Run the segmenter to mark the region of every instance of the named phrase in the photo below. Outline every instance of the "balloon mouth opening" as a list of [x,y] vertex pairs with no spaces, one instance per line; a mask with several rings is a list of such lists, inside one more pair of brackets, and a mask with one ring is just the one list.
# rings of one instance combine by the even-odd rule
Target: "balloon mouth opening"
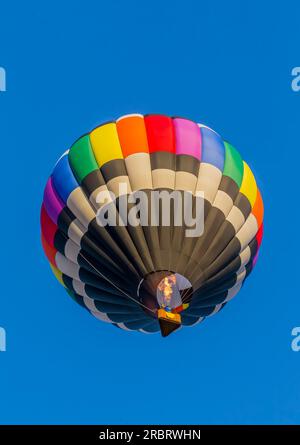
[[137,295],[143,306],[145,311],[149,313],[151,316],[158,317],[160,309],[170,314],[178,314],[188,308],[193,294],[193,287],[189,280],[182,275],[172,271],[166,270],[152,272],[145,276],[140,282],[137,291]]

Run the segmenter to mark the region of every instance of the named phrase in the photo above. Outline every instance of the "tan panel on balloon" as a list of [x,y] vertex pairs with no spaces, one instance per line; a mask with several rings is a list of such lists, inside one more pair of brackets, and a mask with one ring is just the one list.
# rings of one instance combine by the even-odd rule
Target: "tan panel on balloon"
[[152,175],[153,189],[165,188],[168,189],[174,190],[175,186],[175,172],[174,170],[166,169],[156,169],[152,171]]
[[68,237],[73,240],[76,244],[80,246],[81,239],[84,235],[86,232],[86,228],[82,225],[78,219],[74,219],[76,220],[72,221],[68,229]]
[[108,318],[110,317],[106,316],[108,315],[99,311],[95,312],[96,311],[90,311],[91,315],[92,315],[99,320],[109,323],[113,323],[113,321]]
[[61,254],[59,252],[56,257],[56,261],[57,267],[62,273],[74,279],[79,280],[80,280],[79,273],[79,267],[77,264],[73,263]]
[[191,173],[186,172],[182,171],[177,171],[176,173],[175,186],[175,190],[188,191],[194,194],[197,182],[197,180],[196,176]]
[[214,166],[210,164],[205,163],[201,163],[200,165],[197,183],[196,187],[196,191],[204,192],[204,198],[211,203],[214,201],[217,192],[219,187],[222,176],[222,172]]
[[236,235],[236,236],[240,242],[241,246],[241,251],[245,249],[245,248],[251,241],[255,236],[257,232],[258,228],[257,225],[257,221],[254,215],[250,214],[249,216],[242,227]]
[[249,246],[249,244],[240,254],[241,263],[241,267],[247,265],[251,258],[251,250]]
[[241,228],[245,221],[244,215],[243,214],[239,208],[235,206],[233,206],[228,215],[226,219],[229,222],[232,224],[236,232]]
[[79,246],[76,244],[70,239],[69,238],[65,246],[64,251],[65,256],[71,261],[75,263],[77,263],[78,259],[78,255],[80,254],[80,246]]
[[237,273],[237,277],[235,285],[239,285],[237,284],[243,282],[246,276],[246,271],[245,267],[241,267],[239,271]]
[[93,191],[89,198],[90,202],[91,202],[95,209],[99,209],[102,205],[100,201],[102,201],[101,196],[104,191],[104,196],[108,196],[107,197],[107,203],[112,202],[111,197],[109,200],[109,196],[108,194],[106,195],[106,192],[108,192],[108,189],[106,184],[101,186],[100,186]]
[[127,157],[125,160],[126,167],[130,182],[132,190],[133,191],[147,189],[153,189],[152,181],[151,166],[150,157],[148,153],[136,153]]
[[75,292],[75,293],[83,297],[88,297],[85,291],[85,284],[83,282],[76,280],[73,279],[72,284],[73,288]]
[[233,206],[233,201],[229,195],[223,191],[222,190],[218,190],[215,198],[212,205],[222,211],[225,217],[228,215]]
[[132,191],[130,183],[128,176],[118,176],[108,181],[107,184],[108,189],[113,192],[116,198],[123,195],[132,193]]
[[79,188],[74,189],[72,193],[68,196],[67,205],[72,212],[86,228],[89,224],[95,216],[95,213],[92,208],[89,202],[83,192],[81,188],[77,187]]
[[85,297],[83,299],[86,306],[89,310],[94,311],[95,311],[96,313],[97,309],[95,305],[94,300],[87,296],[83,296]]

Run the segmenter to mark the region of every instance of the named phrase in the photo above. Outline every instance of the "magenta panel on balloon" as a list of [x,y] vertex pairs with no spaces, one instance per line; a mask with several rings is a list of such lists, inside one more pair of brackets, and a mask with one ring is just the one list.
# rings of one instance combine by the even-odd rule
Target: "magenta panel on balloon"
[[48,214],[54,223],[57,224],[57,220],[59,215],[64,207],[63,203],[58,196],[53,186],[52,179],[52,177],[50,177],[47,182],[44,192],[44,200],[43,200],[45,208]]
[[201,160],[201,132],[199,126],[195,123],[189,120],[181,118],[174,118],[173,123],[175,132],[176,144],[176,155],[189,155],[194,157],[199,160]]

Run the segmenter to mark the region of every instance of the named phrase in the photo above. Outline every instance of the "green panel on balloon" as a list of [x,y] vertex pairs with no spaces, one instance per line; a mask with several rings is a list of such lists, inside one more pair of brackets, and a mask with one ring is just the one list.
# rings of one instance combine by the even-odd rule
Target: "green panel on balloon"
[[227,142],[224,142],[225,148],[225,162],[224,166],[223,175],[232,178],[237,184],[240,189],[243,177],[243,161],[239,153],[232,145]]
[[91,145],[89,135],[85,135],[76,141],[71,148],[69,152],[69,162],[78,182],[80,182],[91,172],[99,169],[98,165],[95,159]]

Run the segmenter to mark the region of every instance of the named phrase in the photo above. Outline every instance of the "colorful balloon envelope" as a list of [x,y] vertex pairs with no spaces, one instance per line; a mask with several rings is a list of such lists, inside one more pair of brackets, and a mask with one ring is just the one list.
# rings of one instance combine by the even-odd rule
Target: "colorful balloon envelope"
[[[263,232],[263,202],[252,171],[236,149],[211,129],[188,119],[158,115],[133,114],[124,116],[113,122],[104,123],[80,138],[58,160],[46,184],[41,212],[42,244],[54,274],[73,299],[84,307],[97,318],[125,330],[153,333],[161,330],[164,336],[181,326],[193,326],[219,311],[237,294],[256,263]],[[190,220],[185,219],[185,211],[190,211]],[[201,219],[201,229],[194,230]]]

